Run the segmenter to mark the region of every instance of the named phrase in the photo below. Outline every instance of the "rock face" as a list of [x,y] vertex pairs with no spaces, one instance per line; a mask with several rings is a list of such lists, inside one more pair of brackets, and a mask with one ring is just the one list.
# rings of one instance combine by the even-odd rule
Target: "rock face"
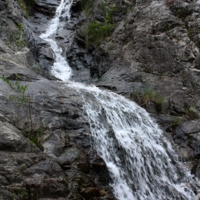
[[[49,74],[49,67],[54,63],[52,51],[47,44],[43,41],[31,30],[32,24],[24,20],[24,25],[22,25],[22,19],[20,10],[15,2],[9,0],[5,2],[0,2],[0,21],[1,25],[0,50],[0,131],[0,199],[19,199],[72,199],[76,200],[81,199],[114,199],[109,183],[109,176],[105,163],[101,160],[92,147],[90,141],[90,131],[88,123],[82,109],[82,101],[78,93],[54,77]],[[14,33],[18,33],[20,37],[15,37]],[[40,13],[35,13],[35,16],[40,16]],[[30,50],[26,47],[27,44],[31,47]],[[28,34],[26,39],[25,30]]]
[[[110,179],[105,164],[92,147],[89,125],[83,112],[81,99],[78,93],[58,80],[50,74],[51,67],[54,62],[54,55],[49,45],[37,36],[45,31],[49,21],[49,17],[54,15],[58,1],[36,1],[36,5],[33,13],[28,20],[22,19],[22,14],[16,2],[11,0],[0,0],[0,76],[0,135],[0,199],[75,199],[114,199],[109,183]],[[142,1],[109,1],[103,4],[100,0],[94,0],[90,8],[90,16],[83,8],[85,1],[78,0],[73,3],[71,20],[59,19],[66,25],[59,28],[55,37],[74,71],[72,80],[96,84],[97,86],[111,90],[137,102],[153,115],[161,126],[173,140],[181,159],[187,164],[193,174],[199,177],[200,142],[199,133],[200,94],[199,81],[200,60],[199,51],[200,44],[198,24],[200,17],[200,6],[199,1],[190,2],[182,0]],[[114,26],[113,33],[102,39],[97,45],[94,41],[88,44],[85,32],[87,25],[93,21],[97,21],[103,24],[109,19],[106,9],[113,11],[110,20]],[[18,85],[27,87],[23,96],[22,90],[16,89]]]
[[56,8],[59,4],[60,1],[52,0],[37,0],[35,3],[34,7],[35,9],[36,10],[41,13],[45,13],[43,14],[50,16],[54,16]]
[[[185,160],[192,172],[198,176],[199,165],[198,151],[200,142],[198,137],[199,131],[193,132],[192,128],[195,119],[195,126],[199,127],[199,116],[200,112],[199,97],[200,94],[199,81],[199,34],[200,6],[199,1],[173,0],[167,0],[158,1],[154,0],[146,1],[139,0],[135,1],[111,1],[102,3],[100,0],[95,0],[92,5],[89,17],[88,16],[88,11],[83,8],[76,26],[76,33],[74,42],[70,50],[68,57],[69,62],[75,69],[82,66],[78,73],[80,77],[84,72],[84,68],[89,69],[90,78],[86,82],[94,82],[97,86],[111,90],[135,101],[145,108],[157,119],[164,131],[174,138],[175,145],[180,151],[180,159]],[[111,35],[101,40],[99,44],[94,43],[87,44],[87,26],[93,22],[104,24],[107,18],[108,11],[115,7],[111,20],[114,26],[114,29]],[[184,127],[188,127],[187,132],[184,132]]]

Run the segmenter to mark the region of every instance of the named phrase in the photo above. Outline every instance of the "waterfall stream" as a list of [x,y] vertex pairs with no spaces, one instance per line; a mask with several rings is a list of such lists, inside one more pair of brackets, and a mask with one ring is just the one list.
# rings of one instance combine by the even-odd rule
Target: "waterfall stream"
[[115,197],[120,200],[161,200],[182,199],[186,200],[191,199],[194,195],[191,186],[194,180],[190,174],[183,165],[176,160],[176,154],[172,149],[169,142],[165,138],[162,133],[157,124],[153,122],[148,113],[142,108],[135,103],[117,94],[105,90],[101,90],[95,86],[88,86],[81,83],[73,82],[69,80],[72,74],[72,70],[66,60],[62,55],[62,50],[57,44],[54,38],[59,25],[59,20],[61,16],[70,18],[70,10],[73,0],[61,0],[59,7],[57,8],[55,17],[51,21],[47,30],[40,37],[49,43],[55,55],[55,62],[51,73],[65,82],[67,86],[76,89],[80,94],[83,99],[84,105],[84,110],[87,115],[93,140],[93,144],[99,156],[103,158],[108,168],[112,180],[111,184]]

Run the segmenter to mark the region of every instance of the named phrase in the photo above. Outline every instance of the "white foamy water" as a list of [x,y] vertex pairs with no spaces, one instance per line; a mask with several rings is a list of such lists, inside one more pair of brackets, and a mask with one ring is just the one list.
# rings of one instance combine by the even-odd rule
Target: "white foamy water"
[[56,16],[51,22],[47,31],[40,36],[51,45],[55,55],[55,61],[52,72],[55,76],[66,82],[66,85],[77,90],[83,99],[84,108],[90,127],[94,147],[99,155],[105,162],[108,168],[112,180],[111,184],[115,197],[120,200],[183,200],[189,200],[195,195],[190,187],[194,181],[191,176],[183,166],[175,159],[176,155],[172,149],[169,143],[164,137],[162,132],[146,111],[133,102],[121,96],[109,91],[101,90],[95,86],[89,86],[79,83],[69,81],[72,71],[66,60],[62,55],[62,49],[57,44],[54,38],[59,25],[59,19],[61,15],[70,18],[70,10],[72,1],[68,0],[64,1],[62,0],[56,12]]
[[40,37],[49,43],[54,53],[54,60],[55,60],[54,64],[52,68],[52,74],[56,76],[58,78],[66,82],[72,75],[72,70],[69,66],[68,62],[66,60],[62,55],[63,50],[57,44],[55,40],[52,36],[56,36],[55,35],[58,29],[59,24],[60,20],[59,22],[60,17],[66,18],[70,19],[70,9],[73,2],[73,0],[61,0],[61,2],[56,11],[55,17],[52,19],[45,33],[41,34]]

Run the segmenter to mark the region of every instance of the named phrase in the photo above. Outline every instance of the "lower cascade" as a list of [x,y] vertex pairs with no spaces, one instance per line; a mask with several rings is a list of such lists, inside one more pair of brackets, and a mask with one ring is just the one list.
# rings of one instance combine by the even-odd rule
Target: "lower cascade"
[[62,55],[62,50],[57,44],[54,38],[59,25],[59,18],[62,16],[70,18],[70,10],[73,0],[61,0],[59,7],[57,8],[55,17],[51,21],[47,30],[40,37],[49,43],[55,55],[55,61],[52,72],[56,77],[62,80],[69,86],[77,90],[82,98],[84,103],[84,110],[89,122],[92,136],[92,140],[94,147],[99,155],[103,159],[107,166],[112,180],[111,184],[115,197],[120,200],[142,200],[149,199],[153,200],[160,199],[186,199],[184,200],[192,199],[195,195],[191,187],[195,181],[186,169],[178,161],[175,153],[171,147],[169,142],[163,136],[162,132],[146,111],[135,103],[117,94],[105,90],[101,90],[95,86],[87,86],[80,83],[69,81],[72,71],[66,60]]

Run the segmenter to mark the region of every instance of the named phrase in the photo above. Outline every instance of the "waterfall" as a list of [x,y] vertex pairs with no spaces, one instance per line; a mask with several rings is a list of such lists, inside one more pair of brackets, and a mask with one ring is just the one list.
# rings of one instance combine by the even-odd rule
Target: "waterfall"
[[67,86],[76,89],[80,94],[84,103],[84,110],[88,119],[92,136],[93,144],[98,154],[105,162],[109,171],[112,181],[110,184],[112,186],[115,197],[120,200],[163,200],[182,199],[186,200],[191,199],[194,195],[190,185],[192,185],[194,180],[190,174],[183,165],[176,160],[176,154],[171,147],[169,143],[156,123],[154,122],[146,111],[135,103],[121,96],[109,91],[101,90],[95,86],[90,86],[75,82],[69,80],[72,74],[72,71],[67,61],[62,55],[62,50],[57,44],[54,38],[59,25],[59,18],[63,15],[70,20],[70,10],[73,0],[62,0],[58,8],[57,8],[55,17],[51,21],[47,30],[40,37],[49,43],[55,55],[55,62],[51,73],[65,82]]

